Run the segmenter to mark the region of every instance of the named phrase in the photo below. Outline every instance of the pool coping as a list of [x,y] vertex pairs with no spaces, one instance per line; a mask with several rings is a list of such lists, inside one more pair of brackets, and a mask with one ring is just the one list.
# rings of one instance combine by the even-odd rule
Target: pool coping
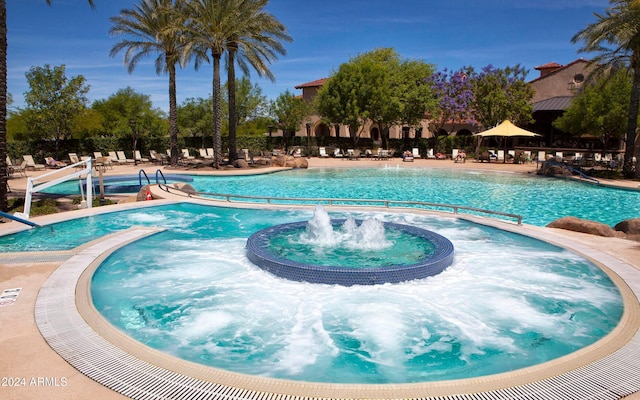
[[[625,305],[621,323],[605,338],[584,349],[550,362],[512,372],[469,379],[411,384],[361,385],[324,384],[261,378],[223,371],[177,359],[149,348],[122,334],[96,312],[88,298],[88,282],[92,273],[87,267],[95,268],[114,249],[157,231],[135,228],[99,239],[75,254],[55,271],[42,288],[36,303],[36,318],[40,329],[52,348],[84,374],[118,392],[133,398],[159,397],[192,398],[197,394],[207,398],[221,395],[252,399],[275,395],[279,398],[435,398],[467,399],[478,398],[508,399],[526,396],[572,398],[598,397],[619,398],[640,391],[640,377],[636,371],[640,370],[640,271],[628,263],[584,245],[553,229],[516,225],[479,217],[445,215],[449,218],[460,218],[539,239],[567,248],[590,259],[608,273],[620,288]],[[385,212],[440,213],[412,210],[380,209]],[[327,207],[342,210],[350,207]]]

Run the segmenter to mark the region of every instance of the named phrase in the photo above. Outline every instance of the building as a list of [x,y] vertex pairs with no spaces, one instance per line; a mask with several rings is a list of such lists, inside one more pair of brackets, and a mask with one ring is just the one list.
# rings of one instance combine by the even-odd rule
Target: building
[[529,127],[532,131],[542,134],[544,138],[540,145],[562,145],[564,140],[562,133],[553,127],[552,122],[562,115],[569,106],[573,98],[581,88],[590,72],[589,61],[581,58],[563,66],[554,62],[535,67],[540,73],[538,77],[529,82],[535,92],[533,98],[533,117],[536,122]]

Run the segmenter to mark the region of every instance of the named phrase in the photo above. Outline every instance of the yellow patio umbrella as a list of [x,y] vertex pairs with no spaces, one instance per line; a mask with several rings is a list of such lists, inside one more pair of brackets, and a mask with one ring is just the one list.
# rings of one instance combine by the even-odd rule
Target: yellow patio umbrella
[[474,136],[487,137],[491,136],[512,137],[536,137],[541,135],[529,131],[518,127],[512,123],[507,119],[497,126],[488,130],[474,134]]
[[[481,137],[489,137],[494,136],[505,137],[537,137],[542,136],[538,134],[518,127],[512,123],[507,119],[497,126],[488,130],[474,134],[474,136]],[[505,154],[506,152],[506,138],[505,140]],[[502,162],[506,162],[506,158]],[[478,141],[478,147],[480,145]]]

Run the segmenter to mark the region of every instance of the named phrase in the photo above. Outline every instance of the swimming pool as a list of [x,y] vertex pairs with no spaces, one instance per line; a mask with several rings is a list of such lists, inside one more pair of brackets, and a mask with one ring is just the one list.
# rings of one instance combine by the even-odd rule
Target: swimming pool
[[304,170],[294,170],[259,176],[210,177],[194,175],[192,184],[196,189],[203,192],[260,196],[282,197],[379,199],[417,201],[458,205],[522,215],[524,223],[543,226],[561,217],[570,216],[601,222],[612,226],[626,219],[640,217],[640,191],[622,190],[560,179],[509,173],[499,173],[433,168],[320,168]]
[[[181,174],[168,174],[147,179],[146,175],[116,175],[103,177],[103,183],[104,193],[109,194],[118,194],[137,193],[143,185],[160,182],[169,184],[177,182],[193,182],[192,176]],[[66,181],[43,190],[44,193],[68,195],[80,194],[80,185],[82,189],[86,193],[86,180],[73,181]],[[93,193],[100,194],[99,178],[93,177],[92,184]]]
[[125,220],[132,224],[168,227],[168,231],[143,239],[114,253],[101,265],[92,280],[92,294],[96,307],[113,324],[142,343],[181,358],[219,368],[254,375],[317,382],[350,383],[404,383],[466,378],[509,371],[544,362],[593,343],[612,329],[620,318],[622,307],[618,290],[601,270],[580,256],[533,239],[456,219],[404,213],[332,213],[332,217],[368,217],[420,227],[442,234],[456,245],[455,264],[436,277],[397,284],[372,287],[346,287],[293,282],[270,275],[249,262],[245,254],[246,238],[253,232],[278,223],[308,220],[312,211],[236,209],[182,204],[174,206],[128,212],[108,222],[97,216],[90,226],[109,224],[122,227]]

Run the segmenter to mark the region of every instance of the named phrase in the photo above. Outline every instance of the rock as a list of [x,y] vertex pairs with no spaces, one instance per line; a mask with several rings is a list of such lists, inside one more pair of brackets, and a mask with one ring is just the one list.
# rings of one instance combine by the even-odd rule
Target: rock
[[295,158],[295,168],[300,168],[304,169],[308,168],[308,160],[300,157],[301,158]]
[[284,166],[290,168],[296,168],[296,160],[292,157],[287,157],[286,161]]
[[634,219],[628,219],[620,222],[614,226],[614,230],[623,232],[628,235],[640,235],[640,218],[636,218]]
[[545,162],[540,169],[538,173],[540,175],[551,177],[558,175],[565,175],[570,176],[571,172],[562,166]]
[[[150,186],[149,185],[146,185],[142,186],[136,196],[136,201],[146,201],[147,199],[147,193],[148,189],[150,194]],[[152,200],[154,198],[150,195],[151,197]]]
[[233,167],[236,168],[249,168],[249,166],[246,160],[242,159],[238,159],[233,162]]
[[272,159],[272,165],[278,167],[284,167],[286,164],[286,160],[287,162],[286,156],[282,155],[277,155],[279,156],[273,156]]
[[602,223],[581,219],[574,217],[563,217],[548,224],[547,227],[551,228],[555,228],[590,234],[606,237],[615,237],[620,236],[609,226]]
[[188,183],[180,182],[176,182],[171,185],[175,188],[189,194],[196,194],[197,192],[193,186]]
[[272,161],[269,159],[257,159],[256,161],[255,159],[255,164],[261,166],[270,166],[272,165]]

